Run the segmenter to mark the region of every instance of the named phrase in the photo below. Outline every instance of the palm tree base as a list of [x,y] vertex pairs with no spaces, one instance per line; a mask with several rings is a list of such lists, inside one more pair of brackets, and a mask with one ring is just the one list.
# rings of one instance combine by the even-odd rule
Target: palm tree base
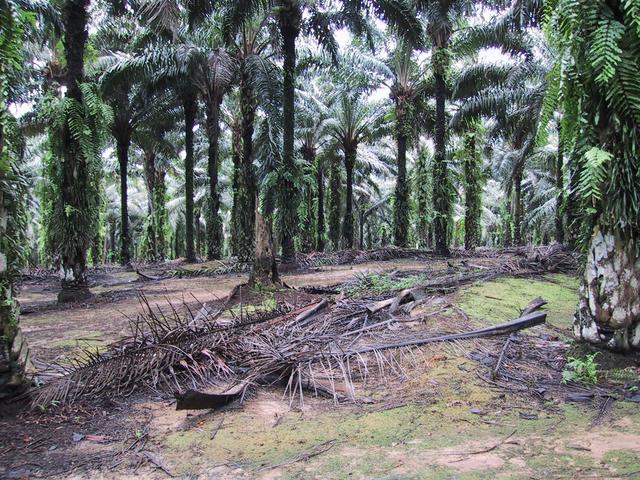
[[64,287],[59,293],[57,299],[59,303],[71,303],[82,302],[92,299],[93,295],[90,290],[86,287]]
[[640,286],[640,258],[636,253],[633,241],[626,241],[612,234],[604,234],[597,228],[591,241],[586,268],[580,291],[580,301],[574,320],[574,333],[577,338],[591,343],[598,344],[613,350],[623,351],[640,350],[640,297],[638,293]]

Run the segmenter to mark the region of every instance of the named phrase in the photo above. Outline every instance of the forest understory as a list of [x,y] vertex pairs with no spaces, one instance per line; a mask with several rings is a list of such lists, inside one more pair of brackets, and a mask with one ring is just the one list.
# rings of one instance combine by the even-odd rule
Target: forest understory
[[[197,264],[139,265],[136,272],[116,267],[92,271],[94,299],[73,308],[55,303],[59,281],[42,271],[23,276],[19,289],[22,331],[28,337],[34,366],[44,372],[46,365],[70,366],[75,359],[98,353],[102,361],[132,343],[130,325],[142,325],[147,307],[192,320],[174,328],[188,328],[204,312],[221,326],[257,322],[246,334],[266,337],[280,325],[292,332],[293,313],[303,334],[312,335],[300,323],[344,325],[326,320],[341,308],[354,318],[334,336],[357,334],[352,344],[359,348],[474,331],[520,318],[532,300],[544,298],[545,323],[508,334],[386,349],[351,356],[351,363],[335,363],[320,372],[314,365],[315,381],[327,388],[296,388],[293,381],[249,386],[244,397],[216,409],[176,410],[175,392],[159,383],[153,388],[143,379],[125,393],[106,388],[46,404],[3,421],[6,434],[0,449],[0,478],[230,478],[576,478],[637,478],[640,474],[640,410],[640,358],[620,355],[574,342],[571,327],[577,299],[578,278],[571,255],[548,246],[536,249],[478,250],[474,253],[456,252],[448,259],[417,251],[397,256],[393,250],[300,256],[301,270],[281,274],[285,287],[248,290],[242,266],[211,262]],[[42,374],[45,385],[56,385],[56,375]],[[194,364],[210,369],[211,364],[193,355]],[[226,379],[237,384],[240,376],[236,371]],[[214,384],[223,376],[212,376],[203,383]],[[368,311],[363,314],[348,310],[356,305]],[[175,374],[180,376],[180,360],[175,360]]]

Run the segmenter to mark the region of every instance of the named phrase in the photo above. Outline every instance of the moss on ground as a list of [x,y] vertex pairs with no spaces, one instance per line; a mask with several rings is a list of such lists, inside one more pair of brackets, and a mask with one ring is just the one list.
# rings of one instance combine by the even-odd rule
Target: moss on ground
[[553,274],[538,279],[532,278],[504,278],[493,281],[477,283],[460,291],[457,297],[457,304],[468,314],[470,318],[483,324],[495,324],[516,318],[530,301],[540,296],[548,302],[545,308],[547,315],[547,322],[552,325],[564,329],[571,326],[578,299],[578,288],[579,282],[577,278],[561,274]]

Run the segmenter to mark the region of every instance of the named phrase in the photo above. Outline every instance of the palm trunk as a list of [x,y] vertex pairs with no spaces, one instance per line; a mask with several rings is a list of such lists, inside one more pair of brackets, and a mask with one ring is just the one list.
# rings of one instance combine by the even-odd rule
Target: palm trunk
[[238,206],[237,215],[238,237],[238,257],[240,261],[250,262],[254,255],[254,236],[257,189],[253,164],[253,148],[252,141],[256,108],[253,93],[250,86],[247,72],[244,69],[241,73],[240,86],[240,101],[242,117],[242,154],[238,187]]
[[112,216],[109,222],[109,262],[113,264],[117,256],[116,245],[116,218]]
[[515,246],[520,246],[523,244],[522,237],[523,202],[522,199],[522,184],[524,165],[518,165],[514,173],[514,187],[513,204],[512,208],[514,221],[514,238],[513,238]]
[[[394,208],[394,242],[397,247],[407,247],[407,236],[409,228],[409,215],[408,186],[406,178],[406,162],[407,140],[405,132],[406,127],[403,114],[398,113],[396,138],[397,144],[397,173]],[[396,112],[400,110],[397,105]]]
[[147,230],[147,255],[146,259],[150,261],[164,261],[166,254],[164,228],[165,228],[166,218],[165,196],[166,192],[165,179],[165,172],[157,168],[155,164],[156,154],[152,151],[145,151],[143,157],[145,180],[147,190],[149,209],[149,216]]
[[[561,139],[559,139],[558,151],[556,161],[555,171],[556,189],[556,206],[555,219],[556,241],[562,245],[564,242],[564,224],[563,220],[564,202],[564,189],[563,166],[564,161],[562,143]],[[560,135],[560,127],[558,130]]]
[[[300,233],[301,251],[308,252],[314,249],[314,225],[315,221],[314,204],[314,190],[311,185],[305,185],[304,189],[305,207],[306,212]],[[313,166],[315,162],[315,150],[312,145],[305,144],[302,149],[302,156],[308,166]]]
[[145,260],[152,262],[157,261],[157,254],[158,250],[156,232],[156,227],[155,200],[154,196],[155,190],[155,154],[152,152],[144,152],[143,159],[143,163],[145,178],[145,184],[147,189],[148,209],[148,216],[146,228],[145,243],[143,251]]
[[364,248],[364,229],[366,218],[366,211],[363,207],[362,209],[359,209],[359,239],[358,248],[361,250],[365,249]]
[[207,225],[207,260],[220,259],[222,252],[222,245],[223,241],[222,228],[222,224],[219,213],[220,201],[218,190],[218,144],[220,133],[220,126],[219,119],[222,100],[222,96],[218,95],[211,99],[207,107],[207,117],[208,153],[209,197],[209,202],[205,217]]
[[156,175],[154,183],[154,220],[157,251],[157,261],[164,261],[166,257],[166,243],[165,230],[168,220],[168,216],[166,208],[166,184],[165,180],[166,172],[161,169],[156,169]]
[[329,194],[329,238],[331,242],[331,246],[334,251],[340,249],[340,222],[341,204],[340,191],[341,179],[340,166],[336,158],[332,158],[330,173],[329,186],[330,189]]
[[345,148],[345,159],[346,181],[346,207],[342,233],[344,248],[349,249],[353,247],[354,234],[353,229],[354,218],[353,217],[353,171],[355,164],[357,151],[357,147],[350,146]]
[[[512,220],[511,209],[509,205],[504,205],[505,214],[502,219],[503,225],[503,247],[511,247],[513,244],[513,229]],[[507,194],[507,200],[512,196],[512,189],[511,186]]]
[[[0,220],[0,276],[0,402],[4,399],[21,393],[27,385],[24,373],[28,362],[28,348],[21,331],[19,323],[19,306],[14,297],[13,277],[10,264],[14,262],[10,246],[21,241],[13,237],[9,229],[10,222]],[[10,192],[6,198],[2,187],[0,186],[0,219],[9,219],[17,215],[15,200],[20,201],[20,197],[8,198],[12,196]],[[6,164],[0,164],[0,184],[4,184],[6,177],[11,171],[11,166]],[[3,146],[2,128],[0,124],[0,158],[2,158]],[[4,107],[2,100],[2,92],[0,92],[0,106]],[[0,116],[4,115],[6,111],[0,111]]]
[[[62,167],[61,204],[59,210],[66,225],[72,233],[75,229],[74,225],[81,225],[87,222],[87,218],[91,216],[88,186],[89,182],[89,159],[83,159],[78,142],[72,135],[69,126],[65,125],[62,136],[63,152]],[[82,104],[82,94],[79,84],[84,80],[84,53],[86,44],[89,0],[66,0],[63,7],[63,21],[65,29],[64,40],[67,71],[66,77],[67,97]],[[58,296],[59,303],[86,299],[91,296],[87,282],[86,272],[87,252],[90,240],[83,235],[67,235],[68,242],[61,251],[61,276],[62,290]]]
[[201,220],[201,210],[199,206],[194,209],[194,232],[195,246],[196,256],[201,255],[202,249],[202,236],[203,238],[201,223],[200,218]]
[[238,122],[234,122],[231,128],[232,134],[232,155],[233,171],[232,186],[233,194],[231,214],[231,254],[238,257],[239,248],[238,209],[241,168],[241,157],[242,143],[241,128]]
[[320,252],[324,250],[325,239],[324,196],[324,182],[322,165],[318,161],[317,166],[316,174],[317,192],[317,199],[318,203],[317,208],[316,235],[316,250]]
[[574,321],[574,332],[577,337],[592,343],[601,344],[613,349],[625,351],[640,349],[640,297],[638,293],[640,282],[640,257],[634,240],[603,232],[600,228],[595,227],[587,257],[587,263],[580,292],[580,301]]
[[480,176],[476,146],[476,133],[469,133],[466,139],[466,148],[464,164],[465,190],[465,249],[472,250],[476,248],[479,242],[480,230],[481,202],[481,193]]
[[282,263],[295,263],[295,246],[294,242],[297,226],[297,206],[294,200],[295,194],[295,187],[291,174],[295,171],[294,158],[295,98],[296,60],[295,44],[299,31],[300,14],[299,6],[285,3],[286,11],[280,14],[280,30],[282,35],[284,60],[283,65],[283,163],[284,173],[288,175],[282,175],[281,197],[282,223],[281,227],[282,245]]
[[445,108],[447,93],[445,78],[445,67],[443,63],[444,49],[438,48],[434,54],[434,58],[438,59],[434,69],[436,106],[435,123],[435,150],[433,180],[433,197],[435,217],[434,222],[436,246],[436,253],[443,255],[449,255],[449,226],[451,214],[451,201],[449,193],[449,187],[448,168],[446,154],[446,117]]
[[195,124],[195,118],[197,111],[196,96],[188,91],[183,94],[183,103],[185,127],[185,148],[186,152],[185,163],[185,257],[187,262],[192,263],[196,261],[195,247],[194,242],[194,138],[193,131]]
[[117,154],[119,165],[120,187],[120,225],[121,229],[120,242],[120,265],[129,265],[131,261],[130,252],[129,220],[128,215],[128,189],[127,185],[130,138],[130,133],[127,131],[120,130],[116,132]]

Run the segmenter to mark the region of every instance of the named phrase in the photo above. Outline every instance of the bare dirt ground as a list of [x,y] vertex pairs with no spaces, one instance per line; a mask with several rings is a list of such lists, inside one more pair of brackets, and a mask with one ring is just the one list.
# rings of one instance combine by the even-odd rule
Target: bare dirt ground
[[[306,396],[303,404],[292,402],[277,388],[261,390],[242,405],[233,404],[218,411],[176,411],[171,394],[141,394],[30,413],[0,420],[5,437],[0,439],[0,478],[64,478],[69,479],[180,478],[347,479],[356,478],[416,479],[547,478],[640,478],[640,404],[628,401],[570,403],[560,394],[531,396],[516,389],[490,383],[491,365],[483,365],[483,352],[502,348],[504,339],[459,342],[416,349],[403,377],[377,376],[359,387],[357,404],[336,405],[330,400]],[[35,360],[64,362],[79,353],[81,343],[99,348],[128,334],[128,319],[141,311],[137,291],[142,291],[151,304],[216,302],[247,277],[242,274],[170,279],[142,282],[135,273],[113,270],[93,275],[95,301],[71,308],[54,306],[58,282],[53,278],[26,279],[19,294],[25,314],[21,320]],[[536,278],[504,279],[472,285],[438,299],[439,304],[452,304],[456,307],[432,316],[420,327],[435,332],[458,328],[473,329],[515,318],[529,301],[540,295],[547,300],[547,323],[522,334],[523,356],[530,344],[561,345],[562,355],[585,355],[583,347],[569,345],[572,314],[575,307],[578,282],[574,277],[558,274]],[[358,275],[425,269],[448,269],[445,261],[398,260],[322,268],[308,273],[283,275],[286,284],[297,287],[334,285],[352,281]],[[639,382],[639,358],[601,355],[601,379],[628,385]],[[244,297],[243,305],[272,302],[307,303],[317,297],[302,291],[277,291],[268,298]],[[511,367],[516,373],[526,360],[513,357]],[[490,260],[480,258],[468,260],[480,264]]]

